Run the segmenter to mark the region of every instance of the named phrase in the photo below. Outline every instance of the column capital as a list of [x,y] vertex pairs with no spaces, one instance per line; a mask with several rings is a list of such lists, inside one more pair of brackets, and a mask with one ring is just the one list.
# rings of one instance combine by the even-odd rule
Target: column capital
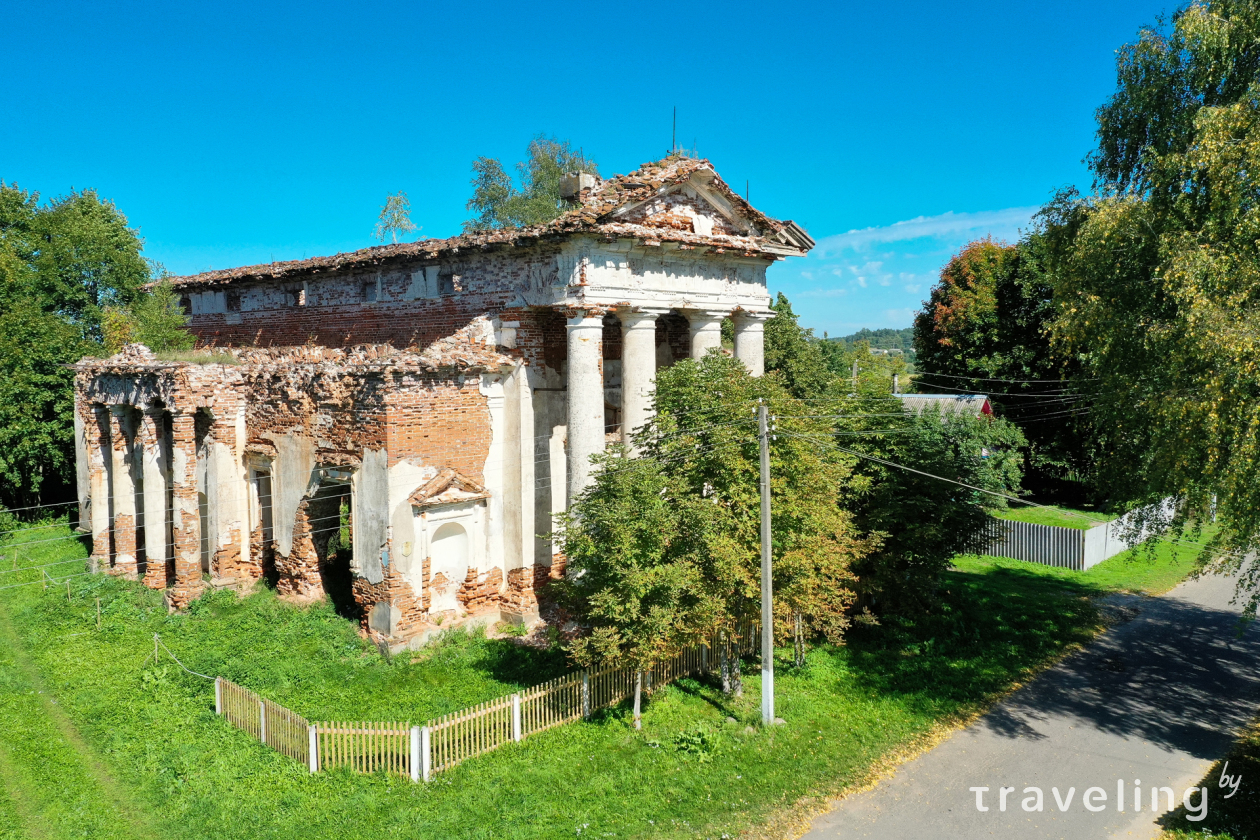
[[614,313],[619,319],[623,327],[627,329],[649,325],[654,325],[659,318],[669,312],[669,308],[651,307],[631,307],[627,306],[615,308]]
[[125,416],[132,407],[128,405],[120,404],[109,404],[107,407],[112,415],[116,417],[120,417]]
[[697,322],[704,323],[719,322],[731,314],[730,309],[708,308],[684,308],[679,310],[694,326]]
[[567,319],[569,326],[585,325],[584,322],[595,321],[601,322],[607,311],[605,307],[591,306],[569,306],[561,310]]
[[736,324],[745,323],[755,323],[759,322],[763,323],[773,318],[777,313],[772,310],[762,311],[752,311],[741,309],[737,309],[729,315]]

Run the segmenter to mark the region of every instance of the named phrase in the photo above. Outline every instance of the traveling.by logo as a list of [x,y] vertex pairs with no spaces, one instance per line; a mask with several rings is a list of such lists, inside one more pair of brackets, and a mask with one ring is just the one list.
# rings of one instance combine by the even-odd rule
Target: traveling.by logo
[[[1164,810],[1171,811],[1176,807],[1174,790],[1170,787],[1148,787],[1145,796],[1140,779],[1134,779],[1130,789],[1124,779],[1117,779],[1114,803],[1116,811],[1124,812],[1128,803],[1135,813],[1145,810],[1160,811],[1161,800],[1167,804]],[[1181,801],[1187,813],[1186,820],[1200,821],[1206,818],[1208,807],[1208,787],[1189,787],[1182,793]],[[1102,812],[1108,807],[1108,793],[1103,787],[1086,788],[1079,801],[1085,809],[1092,812]],[[1023,788],[1020,808],[1028,813],[1045,811],[1045,798],[1042,788],[1031,786]],[[1076,796],[1076,787],[1069,787],[1064,795],[1057,786],[1051,789],[1055,806],[1062,812],[1069,811]],[[1223,798],[1231,798],[1237,791],[1241,783],[1241,774],[1234,776],[1228,775],[1228,761],[1222,769],[1218,787],[1231,789]],[[990,808],[985,796],[992,788],[975,786],[968,789],[975,794],[975,803],[978,811],[987,812]],[[1014,787],[999,786],[995,798],[998,811],[1005,812],[1008,807],[1008,797],[1015,791]]]

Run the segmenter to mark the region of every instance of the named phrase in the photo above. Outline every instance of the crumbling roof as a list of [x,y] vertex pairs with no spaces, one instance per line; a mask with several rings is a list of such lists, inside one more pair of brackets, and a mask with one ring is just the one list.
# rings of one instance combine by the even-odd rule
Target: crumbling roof
[[[758,211],[719,177],[709,160],[674,156],[644,164],[633,173],[603,180],[584,192],[575,207],[548,223],[520,228],[468,232],[451,238],[376,246],[336,255],[211,271],[189,276],[170,278],[175,287],[224,285],[235,281],[292,278],[320,272],[384,265],[408,259],[432,259],[456,252],[531,245],[546,241],[558,241],[581,233],[601,235],[608,238],[635,237],[650,243],[674,242],[686,247],[708,247],[720,252],[772,258],[802,255],[813,247],[814,242],[795,222],[776,220]],[[707,190],[722,197],[753,229],[746,235],[700,234],[689,230],[618,221],[618,214],[694,178]]]

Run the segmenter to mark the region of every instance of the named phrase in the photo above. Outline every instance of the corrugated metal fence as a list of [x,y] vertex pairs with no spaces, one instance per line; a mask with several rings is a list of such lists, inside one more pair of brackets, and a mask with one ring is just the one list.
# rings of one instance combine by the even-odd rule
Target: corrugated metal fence
[[[1012,558],[1051,566],[1083,571],[1130,548],[1134,543],[1126,537],[1136,514],[1128,514],[1111,522],[1097,524],[1086,530],[1021,522],[990,517],[983,531],[973,542],[971,550],[976,553]],[[1147,536],[1144,531],[1137,538]]]
[[975,540],[972,550],[978,553],[1021,560],[1076,570],[1084,570],[1084,551],[1086,531],[1068,528],[999,519],[990,517],[983,531]]
[[[591,714],[593,710],[617,704],[634,693],[636,674],[632,669],[607,669],[578,672],[432,720],[422,727],[405,722],[307,722],[304,718],[226,679],[216,678],[216,711],[239,728],[282,753],[306,764],[311,772],[345,766],[364,773],[380,771],[419,780],[511,742]],[[682,677],[707,671],[711,664],[709,652],[717,648],[716,638],[692,647],[643,674],[643,689],[649,692]],[[756,649],[757,627],[746,623],[729,643],[730,655],[746,655]]]

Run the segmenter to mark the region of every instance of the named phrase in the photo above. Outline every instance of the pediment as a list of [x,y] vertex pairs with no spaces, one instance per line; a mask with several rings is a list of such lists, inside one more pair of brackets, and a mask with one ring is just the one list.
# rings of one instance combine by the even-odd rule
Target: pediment
[[425,507],[474,501],[488,498],[490,494],[485,487],[454,469],[447,468],[440,471],[435,477],[415,491],[409,498],[410,504],[415,507]]
[[706,187],[702,180],[694,176],[689,180],[666,189],[642,201],[622,206],[611,213],[608,220],[654,228],[677,230],[703,235],[752,236],[761,235],[754,224],[719,193]]

